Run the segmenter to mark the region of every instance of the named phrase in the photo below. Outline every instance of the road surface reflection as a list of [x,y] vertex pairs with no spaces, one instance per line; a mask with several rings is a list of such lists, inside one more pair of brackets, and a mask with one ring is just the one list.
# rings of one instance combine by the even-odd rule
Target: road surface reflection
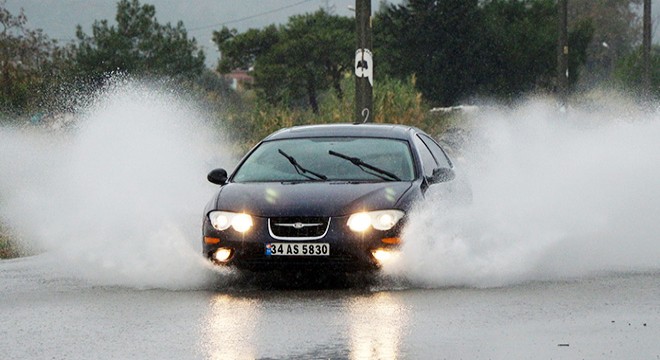
[[399,300],[390,293],[376,293],[369,296],[354,298],[348,307],[351,341],[350,354],[352,359],[395,359],[399,357],[402,338],[402,330],[408,325],[408,310]]
[[302,358],[396,359],[401,357],[402,336],[408,324],[408,309],[395,294],[380,292],[373,293],[339,290],[334,291],[253,292],[244,294],[218,294],[211,299],[202,331],[201,346],[208,359]]
[[235,297],[227,295],[219,295],[211,300],[209,312],[202,334],[202,339],[209,359],[254,359],[256,355],[254,349],[250,346],[254,341],[255,328],[260,318],[260,311],[258,301],[252,299]]

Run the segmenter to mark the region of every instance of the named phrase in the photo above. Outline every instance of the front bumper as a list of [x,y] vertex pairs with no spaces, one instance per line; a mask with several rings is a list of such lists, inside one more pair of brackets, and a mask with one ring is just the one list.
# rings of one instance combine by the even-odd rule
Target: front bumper
[[[231,228],[220,232],[213,227],[205,217],[203,230],[204,234],[203,249],[204,255],[216,264],[254,271],[283,270],[315,270],[326,269],[347,272],[377,270],[381,265],[380,261],[372,254],[374,250],[396,251],[398,247],[398,242],[392,239],[398,239],[401,227],[401,223],[387,231],[381,231],[370,229],[362,233],[356,233],[350,230],[346,224],[348,217],[337,217],[331,218],[325,235],[319,239],[309,240],[290,240],[276,239],[269,230],[268,218],[253,217],[254,225],[250,230],[243,234],[237,232]],[[330,254],[326,256],[278,256],[268,255],[266,251],[266,245],[272,243],[301,243],[327,243],[330,247]],[[231,255],[227,261],[220,262],[215,259],[214,254],[219,249],[227,249],[231,250]]]

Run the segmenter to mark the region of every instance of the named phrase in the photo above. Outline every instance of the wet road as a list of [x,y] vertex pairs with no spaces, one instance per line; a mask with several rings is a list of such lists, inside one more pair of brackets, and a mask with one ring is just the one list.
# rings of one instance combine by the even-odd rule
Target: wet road
[[82,280],[55,276],[30,258],[0,261],[0,357],[4,359],[245,359],[336,359],[501,359],[524,358],[547,359],[660,359],[660,273],[611,275],[560,282],[537,282],[501,288],[388,289],[386,285],[330,290],[269,290],[237,285],[197,290],[147,290],[98,286]]

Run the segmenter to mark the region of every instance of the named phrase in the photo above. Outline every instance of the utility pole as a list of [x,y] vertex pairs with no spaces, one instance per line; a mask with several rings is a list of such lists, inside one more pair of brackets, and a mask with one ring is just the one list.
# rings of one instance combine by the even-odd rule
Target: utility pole
[[651,94],[651,61],[650,57],[651,47],[651,21],[651,0],[644,0],[643,27],[643,53],[642,57],[643,69],[643,77],[642,79],[643,95],[648,98]]
[[356,104],[355,123],[365,123],[373,120],[373,62],[372,45],[371,12],[371,0],[356,0],[355,10],[356,18],[357,48],[355,56],[356,96]]
[[559,26],[558,49],[558,59],[557,84],[561,106],[564,110],[567,107],[569,71],[568,66],[569,47],[568,40],[568,0],[558,0],[559,10]]

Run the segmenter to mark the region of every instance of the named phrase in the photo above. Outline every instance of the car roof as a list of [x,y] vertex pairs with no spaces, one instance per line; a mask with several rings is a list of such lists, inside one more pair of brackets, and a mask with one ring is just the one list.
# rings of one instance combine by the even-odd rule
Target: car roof
[[384,138],[407,140],[416,133],[423,133],[422,131],[412,126],[393,124],[383,124],[370,123],[366,124],[327,124],[298,126],[282,129],[266,137],[263,141],[296,138],[346,136]]

